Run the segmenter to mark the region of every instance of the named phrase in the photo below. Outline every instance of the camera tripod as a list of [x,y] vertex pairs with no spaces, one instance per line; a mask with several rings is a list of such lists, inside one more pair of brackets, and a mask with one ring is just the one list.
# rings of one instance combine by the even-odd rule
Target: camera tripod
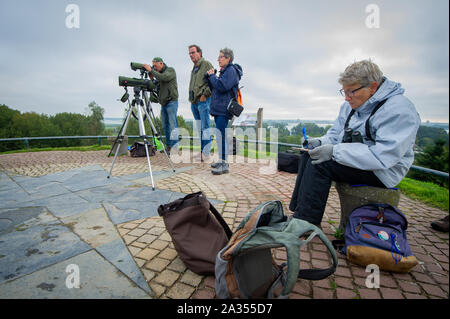
[[[129,108],[124,122],[114,143],[108,156],[110,156],[115,145],[117,145],[110,171],[107,178],[110,178],[120,147],[124,139],[129,121],[132,114],[134,115],[133,111],[133,107],[136,107],[137,111],[137,118],[139,126],[140,138],[143,138],[150,178],[151,178],[152,190],[156,190],[155,189],[148,148],[149,143],[148,139],[150,136],[146,135],[144,124],[143,113],[144,113],[150,125],[153,134],[153,138],[157,138],[160,143],[174,173],[175,171],[172,162],[161,139],[161,137],[153,122],[157,123],[150,103],[150,100],[145,89],[135,86],[134,88],[134,98],[131,104],[126,86],[125,88],[126,92],[121,100],[123,102],[128,101]],[[144,99],[141,98],[141,92],[143,97]]]

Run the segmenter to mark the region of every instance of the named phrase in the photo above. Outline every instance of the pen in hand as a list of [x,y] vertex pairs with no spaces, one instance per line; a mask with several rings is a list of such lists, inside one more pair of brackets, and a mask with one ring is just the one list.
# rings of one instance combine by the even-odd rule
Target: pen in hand
[[308,144],[306,130],[304,126],[302,129],[302,131],[304,136],[304,140],[303,145],[305,148],[308,148]]

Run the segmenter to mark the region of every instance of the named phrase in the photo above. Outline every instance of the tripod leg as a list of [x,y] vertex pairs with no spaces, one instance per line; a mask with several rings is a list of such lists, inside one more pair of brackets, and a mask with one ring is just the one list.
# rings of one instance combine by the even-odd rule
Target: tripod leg
[[[151,112],[150,113],[149,112],[148,113],[146,108],[144,108],[144,111],[147,116],[148,120],[154,136],[156,135],[156,137],[159,141],[163,148],[163,150],[174,173],[175,171],[175,169],[171,160],[168,154],[167,153],[165,146],[158,131],[152,121],[156,121],[153,113],[151,108],[150,107]],[[147,101],[147,96],[144,94],[145,99],[147,107],[148,106],[150,106],[148,99]],[[151,113],[151,117],[150,114]]]
[[144,105],[139,103],[137,107],[138,113],[138,120],[139,124],[140,136],[143,137],[146,154],[147,162],[149,169],[149,174],[151,178],[152,186],[152,190],[154,191],[155,189],[152,171],[149,155],[148,148],[148,142],[146,138],[145,126],[143,121],[141,107],[145,110]]
[[[113,168],[121,145],[123,141],[123,136],[125,135],[127,127],[131,114],[132,109],[130,103],[129,104],[129,108],[126,119],[122,126],[122,128],[114,144],[118,143],[117,144],[116,150],[114,156],[110,170],[109,175],[106,177],[109,179],[112,173]],[[111,153],[112,149],[110,152]]]
[[144,144],[146,153],[147,161],[149,169],[151,179],[152,187],[153,192],[155,189],[153,177],[152,172],[151,165],[149,157],[148,146],[148,142],[145,138],[144,140]]

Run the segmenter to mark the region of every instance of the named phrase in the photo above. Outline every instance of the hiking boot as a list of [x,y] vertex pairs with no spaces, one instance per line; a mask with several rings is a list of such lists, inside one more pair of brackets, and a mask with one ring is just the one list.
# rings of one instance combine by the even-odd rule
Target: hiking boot
[[219,175],[224,174],[229,172],[229,164],[225,162],[221,162],[217,167],[212,169],[212,171],[211,171],[213,175]]
[[438,231],[445,232],[449,232],[449,215],[447,215],[447,216],[439,220],[435,221],[432,222],[431,225],[432,228]]
[[219,160],[218,162],[211,164],[211,168],[215,168],[213,169],[220,167],[218,166],[224,162],[223,160]]

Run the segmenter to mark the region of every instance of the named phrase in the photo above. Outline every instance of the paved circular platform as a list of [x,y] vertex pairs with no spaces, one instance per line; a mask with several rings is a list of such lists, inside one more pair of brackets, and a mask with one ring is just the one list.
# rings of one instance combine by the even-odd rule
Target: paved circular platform
[[[229,174],[218,176],[211,175],[208,163],[196,163],[179,157],[174,165],[177,172],[172,172],[164,155],[159,153],[150,159],[157,189],[152,192],[146,159],[122,156],[117,159],[110,181],[105,178],[111,166],[112,158],[107,157],[108,151],[52,151],[0,155],[0,239],[3,243],[0,249],[0,298],[111,298],[127,296],[133,298],[215,298],[214,276],[200,276],[188,270],[178,257],[162,220],[156,213],[157,205],[200,190],[211,200],[231,227],[235,228],[247,213],[263,201],[277,199],[284,203],[286,213],[296,178],[294,174],[277,172],[269,162],[236,157],[231,164]],[[408,239],[412,250],[420,263],[408,274],[381,272],[380,289],[367,288],[365,282],[368,274],[363,267],[350,264],[341,255],[336,273],[322,281],[298,281],[290,298],[317,299],[379,299],[448,298],[449,234],[434,231],[429,225],[431,221],[444,217],[448,212],[433,208],[402,195],[399,206],[409,220]],[[323,246],[314,239],[301,253],[301,268],[326,267],[331,261]],[[334,239],[335,228],[339,225],[340,205],[336,190],[332,186],[321,227],[330,239]],[[79,265],[81,287],[68,289],[66,280],[70,274],[64,271],[72,264]],[[286,259],[285,251],[279,249],[273,252],[278,262]]]

